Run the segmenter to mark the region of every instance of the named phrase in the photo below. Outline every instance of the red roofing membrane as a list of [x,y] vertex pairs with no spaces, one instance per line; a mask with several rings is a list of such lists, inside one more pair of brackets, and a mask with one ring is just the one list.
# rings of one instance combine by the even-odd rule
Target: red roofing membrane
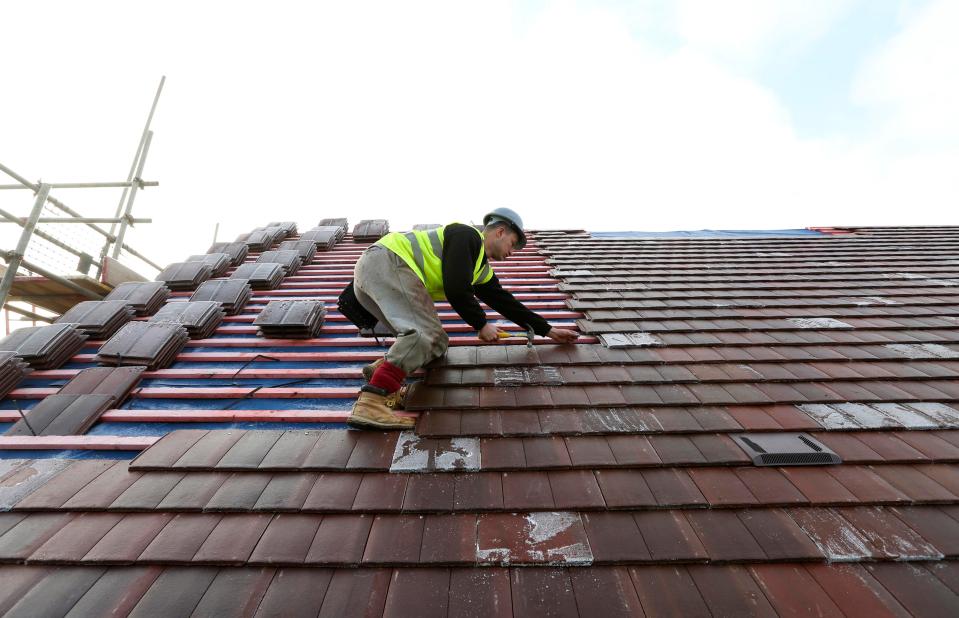
[[[448,354],[416,377],[405,412],[419,417],[414,432],[349,432],[342,423],[361,380],[360,368],[384,352],[336,313],[334,301],[366,243],[343,242],[317,254],[276,290],[256,290],[248,307],[223,322],[211,339],[190,341],[171,367],[148,372],[125,403],[105,412],[87,436],[0,436],[0,565],[0,615],[610,616],[957,615],[959,604],[959,228],[817,228],[823,235],[733,238],[597,239],[582,231],[532,231],[527,249],[494,268],[505,285],[555,323],[575,324],[584,335],[576,345],[559,346],[539,337],[529,349],[523,336],[484,346],[444,302],[437,306],[453,339]],[[791,434],[802,432],[842,457],[841,465],[757,467],[732,437],[742,433]],[[270,298],[322,298],[329,310],[320,336],[309,341],[257,338],[251,322]],[[3,401],[0,423],[19,419],[18,406],[43,399],[95,359],[95,340],[63,368],[35,372]],[[132,452],[135,459],[89,457],[97,449]],[[53,449],[60,456],[36,459],[36,449]]]

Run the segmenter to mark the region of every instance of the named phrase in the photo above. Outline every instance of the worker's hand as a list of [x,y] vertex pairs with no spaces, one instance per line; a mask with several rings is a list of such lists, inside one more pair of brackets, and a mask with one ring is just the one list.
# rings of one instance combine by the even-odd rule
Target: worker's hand
[[494,342],[498,341],[500,337],[500,333],[506,333],[493,324],[488,322],[478,333],[478,337],[483,341],[488,342]]
[[572,330],[555,328],[551,328],[551,330],[547,333],[547,337],[559,343],[572,343],[579,337],[579,333]]

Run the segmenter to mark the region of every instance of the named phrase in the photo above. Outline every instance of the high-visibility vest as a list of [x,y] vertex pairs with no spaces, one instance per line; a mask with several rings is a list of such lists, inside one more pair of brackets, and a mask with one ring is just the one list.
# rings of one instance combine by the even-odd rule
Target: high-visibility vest
[[[423,282],[433,300],[446,300],[443,283],[442,262],[445,226],[428,230],[418,230],[404,233],[394,232],[386,235],[375,243],[386,247],[402,258]],[[488,262],[484,264],[485,248],[481,241],[480,253],[474,265],[472,285],[483,284],[491,280],[494,273]],[[476,229],[477,234],[483,239],[483,233]]]

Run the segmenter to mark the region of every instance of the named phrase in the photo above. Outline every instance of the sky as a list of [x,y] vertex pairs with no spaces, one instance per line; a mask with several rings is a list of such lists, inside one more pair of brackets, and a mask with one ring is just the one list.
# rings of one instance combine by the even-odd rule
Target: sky
[[[292,220],[306,230],[326,217],[385,218],[396,231],[418,223],[479,222],[490,209],[506,205],[522,214],[527,228],[609,230],[782,229],[813,226],[957,224],[959,194],[959,2],[951,0],[651,0],[428,2],[11,2],[0,7],[0,56],[6,59],[0,95],[0,162],[32,180],[80,182],[125,180],[160,78],[167,77],[152,126],[155,133],[143,177],[161,184],[138,193],[133,215],[154,219],[130,231],[128,242],[162,266],[207,249],[218,223],[220,241],[276,220]],[[110,216],[118,204],[120,190],[57,190],[54,195],[86,216]],[[34,201],[28,191],[0,191],[0,208],[24,217]],[[0,236],[4,249],[14,246],[19,228],[6,223]],[[77,243],[98,244],[82,230],[70,228]],[[157,272],[129,262],[150,278]]]

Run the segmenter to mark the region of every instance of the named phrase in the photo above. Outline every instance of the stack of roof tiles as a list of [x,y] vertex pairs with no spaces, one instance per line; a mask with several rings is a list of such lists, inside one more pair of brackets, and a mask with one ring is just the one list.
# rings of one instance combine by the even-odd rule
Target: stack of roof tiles
[[285,237],[295,236],[297,232],[297,226],[296,222],[290,221],[284,222],[272,222],[268,224],[267,228],[277,228],[283,231]]
[[243,262],[248,254],[249,248],[244,242],[219,242],[213,244],[208,250],[207,254],[218,253],[222,253],[227,254],[230,258],[232,266],[237,266]]
[[294,223],[291,228],[287,225],[273,225],[264,227],[256,228],[247,235],[242,235],[236,240],[245,242],[251,251],[258,251],[267,250],[280,241],[295,233],[296,227]]
[[380,239],[389,232],[389,225],[387,220],[383,219],[376,219],[372,220],[365,220],[361,221],[354,227],[352,235],[355,242],[372,242]]
[[285,270],[282,264],[272,262],[264,263],[245,263],[236,268],[231,275],[231,279],[238,280],[244,280],[255,290],[272,290],[279,286],[285,275]]
[[170,264],[156,276],[156,281],[163,282],[172,290],[194,290],[199,285],[213,276],[213,266],[203,261],[188,261],[186,262]]
[[0,398],[7,396],[11,390],[16,387],[31,370],[28,364],[18,357],[15,351],[0,351]]
[[241,312],[252,297],[252,288],[246,279],[236,279],[209,281],[201,285],[190,297],[190,302],[211,301],[219,302],[227,315],[235,315]]
[[93,339],[106,339],[113,335],[122,325],[132,320],[137,312],[124,300],[110,300],[108,301],[84,301],[77,304],[57,319],[55,323],[71,323],[75,325]]
[[185,327],[191,339],[205,339],[211,337],[224,318],[226,312],[220,302],[212,301],[196,301],[168,303],[150,318],[149,322],[169,322],[181,325]]
[[[959,417],[956,228],[857,228],[848,233],[766,238],[601,239],[579,232],[530,233],[530,246],[494,268],[506,286],[557,326],[575,319],[585,334],[576,345],[481,345],[445,302],[436,304],[453,345],[409,395],[408,412],[420,414],[415,431],[396,433],[313,428],[284,430],[188,429],[167,434],[132,461],[91,460],[52,463],[27,492],[24,481],[8,490],[6,478],[28,478],[35,461],[1,473],[0,500],[10,496],[0,517],[0,612],[15,615],[517,615],[646,616],[661,615],[955,615],[959,609]],[[224,392],[203,410],[207,419],[344,418],[364,364],[382,355],[382,348],[361,347],[340,315],[331,312],[323,338],[286,347],[267,339],[257,346],[233,333],[183,360],[208,364],[200,372],[244,384],[251,401],[239,406],[237,386],[203,388]],[[251,312],[273,295],[329,299],[342,287],[361,248],[347,243],[252,304]],[[799,432],[839,454],[841,465],[756,467],[739,436],[758,436],[756,444]],[[287,383],[305,376],[344,381],[341,389]],[[343,403],[319,417],[318,399]],[[248,330],[252,315],[231,320]]]
[[324,251],[332,251],[335,246],[343,239],[345,233],[342,227],[336,226],[320,226],[307,231],[300,235],[299,239],[302,241],[312,241],[317,250]]
[[318,224],[317,228],[334,227],[339,227],[342,231],[341,237],[345,235],[349,232],[348,218],[323,218]]
[[24,414],[22,419],[7,431],[7,435],[68,435],[85,433],[99,418],[107,410],[122,403],[139,381],[144,367],[96,367],[83,370],[74,377],[56,393],[48,396]]
[[301,264],[308,264],[312,261],[316,251],[317,244],[309,240],[288,240],[280,243],[278,250],[292,250],[297,252],[299,256]]
[[55,369],[60,367],[79,351],[88,337],[73,324],[64,323],[38,327],[30,327],[17,330],[0,341],[0,351],[11,351],[34,369]]
[[188,330],[178,323],[168,322],[154,322],[131,322],[124,326],[112,337],[101,346],[95,359],[102,364],[119,366],[132,365],[141,365],[153,369],[168,367],[189,339]]
[[232,257],[230,254],[219,252],[221,253],[211,253],[196,255],[192,255],[186,259],[187,262],[201,262],[209,265],[212,269],[211,277],[219,277],[225,274],[232,264]]
[[261,335],[268,338],[286,339],[291,338],[311,338],[319,336],[324,323],[326,312],[323,302],[311,300],[273,300],[260,312],[253,322],[258,328]]
[[302,263],[299,252],[295,250],[272,250],[265,251],[258,256],[255,263],[262,264],[274,263],[279,264],[283,267],[284,275],[294,275]]
[[123,300],[135,310],[137,316],[151,316],[160,308],[170,295],[170,290],[162,281],[152,282],[127,282],[119,284],[103,299],[106,301]]
[[249,233],[238,236],[236,241],[244,242],[250,251],[259,251],[266,250],[276,242],[278,238],[276,231],[268,231],[264,229],[257,229]]

